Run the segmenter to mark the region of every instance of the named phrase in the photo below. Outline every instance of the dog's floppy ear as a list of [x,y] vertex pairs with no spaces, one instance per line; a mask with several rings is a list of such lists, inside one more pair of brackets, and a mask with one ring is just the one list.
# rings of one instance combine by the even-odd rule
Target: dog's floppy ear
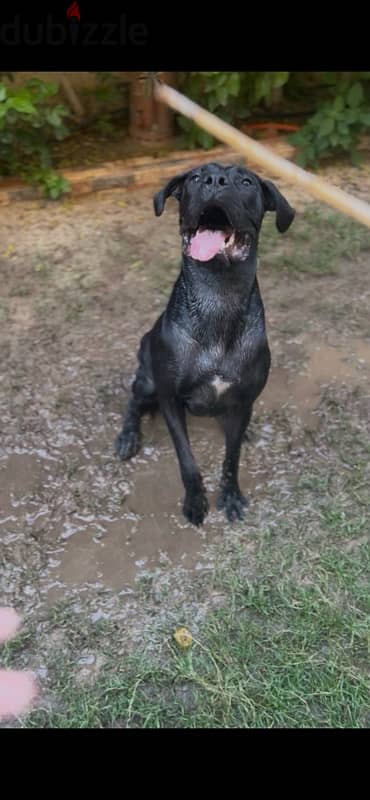
[[173,177],[166,185],[163,189],[156,193],[153,199],[155,215],[160,216],[163,212],[167,198],[172,196],[179,200],[181,199],[183,184],[189,172],[186,172]]
[[276,226],[279,232],[282,233],[286,232],[292,223],[295,216],[295,211],[273,183],[268,180],[264,180],[260,179],[260,183],[262,188],[266,211],[276,211]]

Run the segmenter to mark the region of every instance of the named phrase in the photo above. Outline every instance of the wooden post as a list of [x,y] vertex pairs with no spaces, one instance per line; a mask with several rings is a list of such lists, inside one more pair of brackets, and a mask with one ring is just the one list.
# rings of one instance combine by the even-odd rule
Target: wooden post
[[[173,113],[167,106],[157,102],[154,95],[153,83],[148,72],[141,72],[132,74],[130,94],[130,136],[142,145],[163,145],[169,142],[173,135]],[[169,84],[174,83],[174,73],[158,73],[159,78]]]

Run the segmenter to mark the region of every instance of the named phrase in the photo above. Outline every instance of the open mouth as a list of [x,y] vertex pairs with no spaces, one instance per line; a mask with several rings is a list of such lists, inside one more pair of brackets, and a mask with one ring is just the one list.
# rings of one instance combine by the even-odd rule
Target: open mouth
[[234,260],[243,260],[248,256],[250,247],[250,239],[247,233],[237,231],[232,227],[228,215],[222,208],[215,206],[210,206],[201,213],[197,229],[185,232],[183,237],[185,253],[196,260],[205,262],[210,260],[219,254]]

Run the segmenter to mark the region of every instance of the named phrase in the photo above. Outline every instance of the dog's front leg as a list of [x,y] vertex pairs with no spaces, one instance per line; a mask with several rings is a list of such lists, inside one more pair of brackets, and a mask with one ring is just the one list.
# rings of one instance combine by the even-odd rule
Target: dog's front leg
[[175,447],[178,458],[182,479],[185,489],[185,498],[183,508],[183,512],[186,518],[193,524],[197,526],[201,525],[207,513],[209,508],[205,490],[203,484],[201,475],[191,450],[186,426],[185,411],[183,405],[179,402],[175,400],[170,401],[167,399],[159,404],[165,419]]
[[243,519],[244,515],[244,507],[248,505],[248,501],[243,495],[240,490],[238,482],[238,474],[241,445],[248,425],[251,417],[252,408],[239,406],[223,416],[222,421],[225,434],[226,450],[222,470],[220,493],[217,503],[217,509],[224,509],[228,520]]

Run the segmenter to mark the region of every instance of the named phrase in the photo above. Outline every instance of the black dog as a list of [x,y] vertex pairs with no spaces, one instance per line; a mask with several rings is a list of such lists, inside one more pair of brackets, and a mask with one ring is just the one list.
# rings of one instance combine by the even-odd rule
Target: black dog
[[228,520],[242,519],[247,502],[239,489],[238,472],[241,446],[252,412],[253,404],[265,386],[270,368],[270,352],[266,336],[263,305],[256,276],[258,238],[265,211],[276,211],[276,228],[283,234],[294,220],[295,211],[272,183],[239,166],[223,166],[211,163],[175,177],[154,197],[155,215],[161,216],[168,196],[174,196],[180,203],[180,231],[182,238],[182,267],[166,308],[153,327],[142,339],[138,356],[139,365],[122,431],[116,441],[116,453],[124,460],[134,457],[140,446],[140,423],[142,415],[159,407],[164,416],[176,450],[185,491],[183,513],[192,524],[201,525],[208,510],[208,503],[200,472],[192,454],[187,433],[185,413],[220,417],[225,434],[226,448],[217,507],[225,509]]

